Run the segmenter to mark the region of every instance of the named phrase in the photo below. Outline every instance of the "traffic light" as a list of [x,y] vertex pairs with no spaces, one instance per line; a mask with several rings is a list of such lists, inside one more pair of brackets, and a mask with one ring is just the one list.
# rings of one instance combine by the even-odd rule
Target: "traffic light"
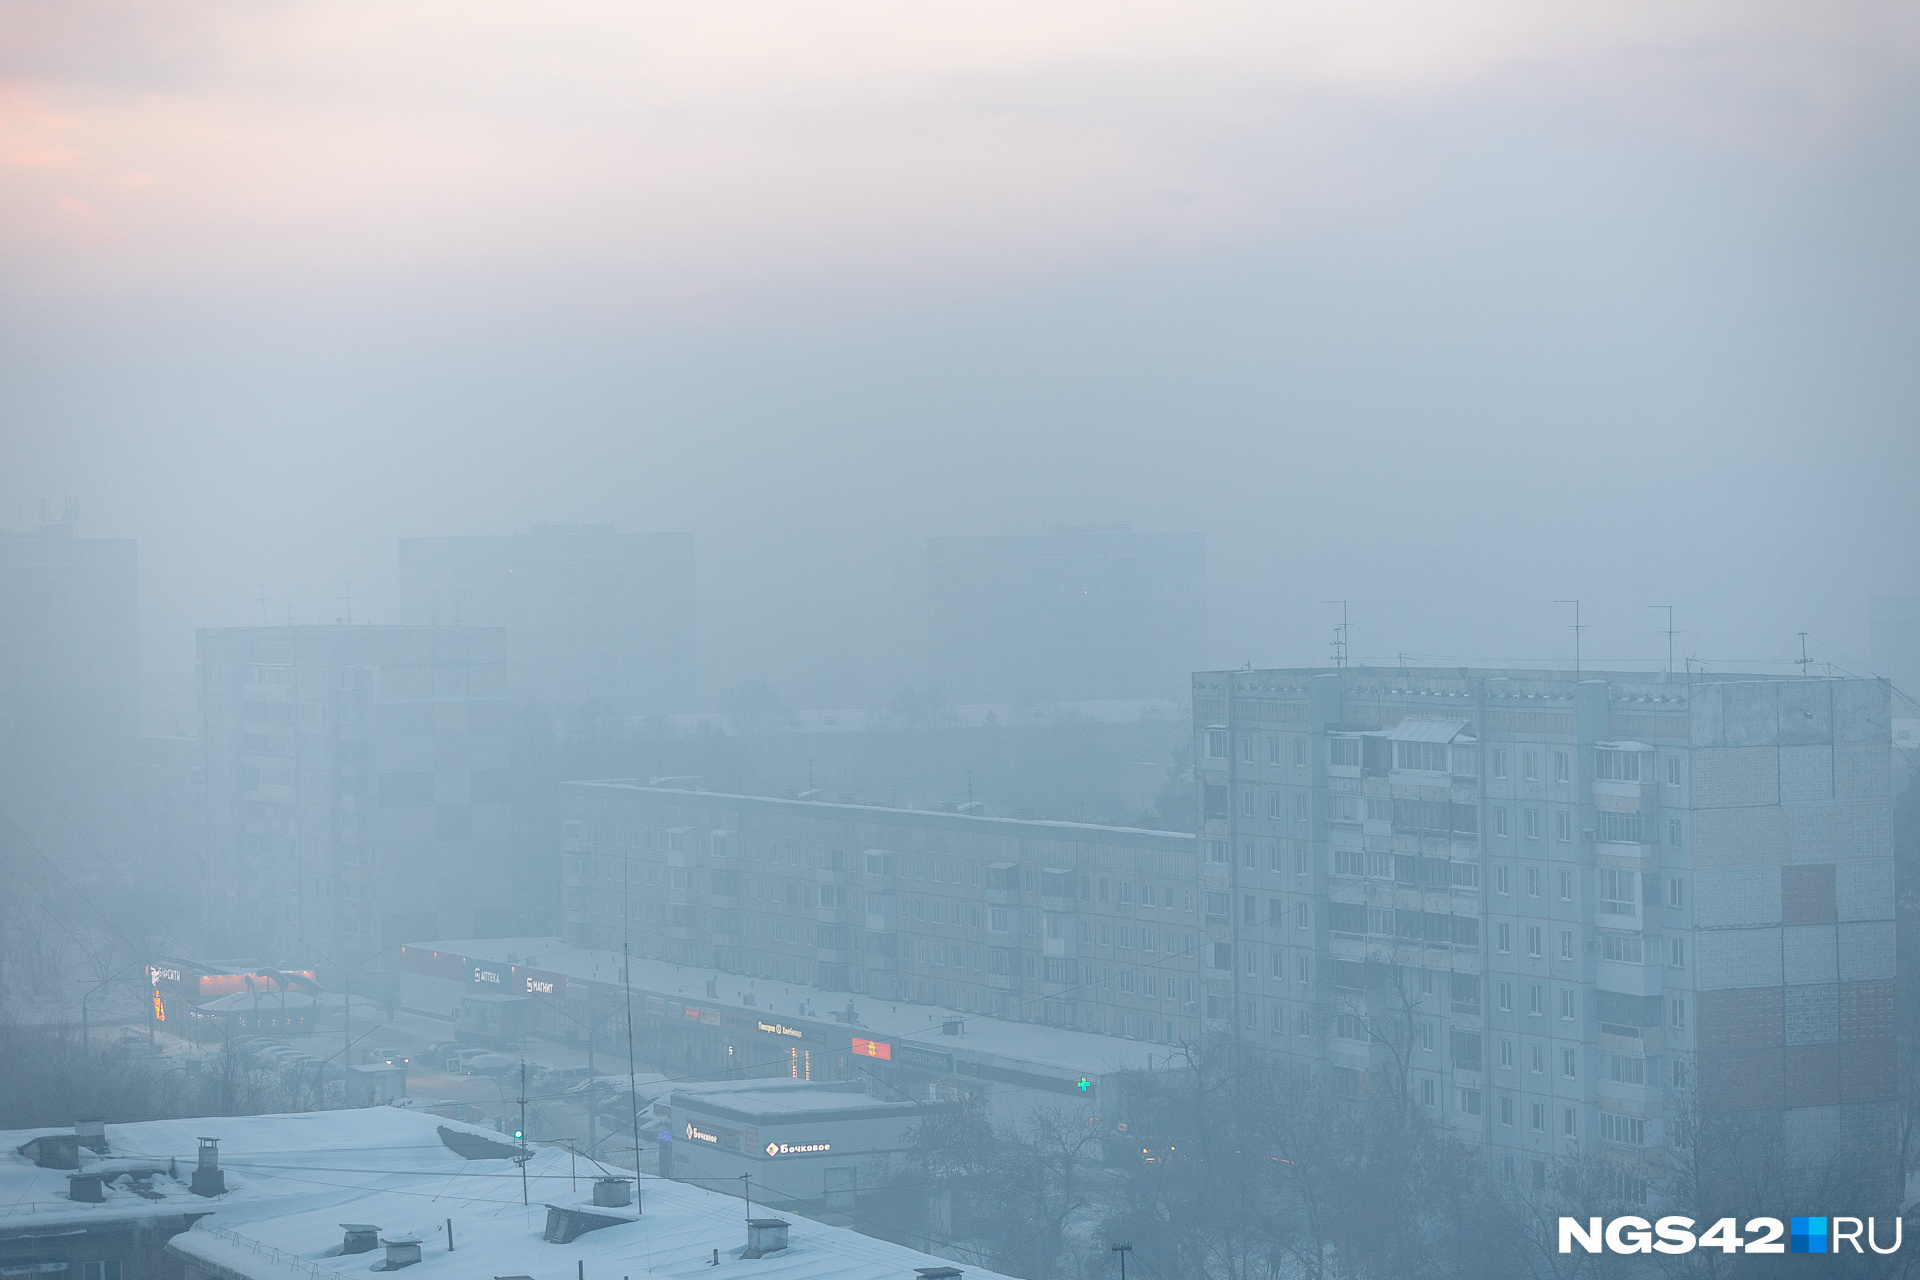
[[517,1128],[512,1135],[516,1140],[521,1140],[523,1137],[523,1131]]

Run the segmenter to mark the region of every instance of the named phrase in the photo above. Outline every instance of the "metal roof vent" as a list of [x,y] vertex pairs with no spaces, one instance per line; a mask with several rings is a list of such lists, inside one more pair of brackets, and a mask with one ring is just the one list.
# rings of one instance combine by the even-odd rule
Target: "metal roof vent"
[[628,1179],[617,1177],[603,1177],[595,1180],[592,1203],[598,1207],[625,1207],[631,1203],[631,1187]]
[[100,1175],[87,1173],[69,1174],[69,1196],[71,1200],[84,1203],[103,1203],[105,1198],[103,1181]]
[[923,1280],[959,1280],[963,1273],[959,1268],[948,1266],[915,1268],[915,1274]]
[[963,1020],[959,1018],[948,1018],[943,1021],[942,1028],[943,1034],[951,1036],[958,1036],[962,1034],[964,1026]]
[[418,1238],[410,1235],[396,1237],[382,1241],[386,1249],[386,1259],[383,1269],[387,1271],[393,1271],[421,1262],[421,1243]]
[[222,1194],[227,1190],[223,1173],[218,1164],[217,1138],[199,1137],[198,1164],[192,1175],[190,1189],[196,1195],[210,1197]]
[[746,1250],[740,1255],[742,1259],[756,1259],[784,1250],[788,1247],[788,1232],[790,1224],[785,1220],[776,1218],[748,1219],[748,1240]]
[[342,1224],[344,1236],[341,1254],[356,1254],[370,1252],[376,1247],[379,1229],[377,1225],[371,1224]]
[[98,1119],[76,1120],[74,1127],[77,1143],[98,1154],[104,1155],[109,1153],[110,1146],[104,1131],[104,1122]]

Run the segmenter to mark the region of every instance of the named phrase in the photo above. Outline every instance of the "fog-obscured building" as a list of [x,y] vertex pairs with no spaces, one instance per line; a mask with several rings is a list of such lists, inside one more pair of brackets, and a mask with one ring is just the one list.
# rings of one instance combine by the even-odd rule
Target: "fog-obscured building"
[[1205,535],[1136,533],[1129,524],[1054,526],[1044,535],[928,539],[929,681],[948,701],[962,704],[1168,697],[1184,689],[1188,674],[1205,663]]
[[693,701],[696,670],[694,540],[688,533],[620,533],[608,522],[595,524],[535,524],[527,534],[403,539],[399,545],[402,621],[415,625],[469,624],[505,627],[518,696],[558,707],[588,706],[632,715],[684,709]]
[[650,957],[813,987],[1167,1043],[1191,1040],[1197,1032],[1199,927],[1194,836],[1172,832],[676,790],[615,781],[565,783],[564,912],[569,943],[615,949],[625,940]]
[[478,627],[299,626],[201,630],[198,639],[207,807],[208,921],[228,948],[249,947],[274,960],[334,963],[444,931],[480,935],[511,932],[519,918],[509,839],[507,762],[509,674],[504,630]]
[[1839,1151],[1856,1167],[1892,1157],[1897,1077],[1888,689],[1884,681],[1712,675],[1687,681],[1640,674],[1349,668],[1197,673],[1193,684],[1209,952],[1205,972],[1209,1027],[1296,1062],[1303,1072],[1347,1095],[1402,1087],[1452,1134],[1487,1146],[1496,1175],[1537,1188],[1560,1157],[1602,1153],[1631,1192],[1657,1177],[1678,1118],[1746,1118],[1804,1165]]
[[[70,500],[61,520],[45,519],[31,532],[0,532],[0,803],[14,823],[49,856],[117,857],[124,830],[129,739],[137,724],[139,697],[138,569],[135,541],[77,538],[74,506]],[[9,827],[0,833],[0,847],[18,838]]]
[[1897,691],[1898,714],[1908,718],[1920,715],[1920,667],[1920,595],[1872,596],[1869,611],[1869,659],[1873,672],[1892,681]]

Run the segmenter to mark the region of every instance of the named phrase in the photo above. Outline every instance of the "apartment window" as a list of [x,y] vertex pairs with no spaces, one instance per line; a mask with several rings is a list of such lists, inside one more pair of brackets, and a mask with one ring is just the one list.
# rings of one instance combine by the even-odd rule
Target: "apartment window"
[[1563,1110],[1563,1135],[1570,1138],[1577,1137],[1577,1114],[1574,1108],[1566,1107]]
[[1295,1032],[1297,1036],[1305,1038],[1311,1036],[1311,1018],[1309,1012],[1305,1009],[1297,1009],[1295,1016]]
[[1529,986],[1529,1012],[1531,1016],[1543,1016],[1543,1006],[1544,1000],[1543,989],[1540,985],[1534,984]]
[[1283,924],[1285,911],[1283,901],[1278,898],[1269,898],[1267,922],[1269,926],[1277,927]]
[[1302,847],[1295,850],[1294,869],[1296,876],[1302,876],[1307,875],[1309,871],[1308,856],[1306,849]]
[[1564,1078],[1572,1079],[1577,1077],[1577,1058],[1576,1051],[1571,1048],[1564,1048],[1562,1052],[1562,1074]]
[[1269,737],[1267,741],[1268,749],[1268,761],[1270,765],[1279,765],[1281,761],[1280,740],[1276,737]]
[[1568,752],[1558,751],[1555,755],[1555,775],[1556,781],[1564,783],[1570,781],[1570,758]]
[[1306,764],[1306,739],[1295,738],[1293,742],[1293,762],[1296,768],[1304,768]]
[[1543,930],[1541,926],[1528,925],[1527,930],[1527,938],[1528,956],[1537,958],[1543,954]]
[[1281,797],[1278,791],[1268,793],[1268,817],[1273,820],[1279,820],[1282,816]]
[[1501,895],[1507,895],[1509,891],[1509,870],[1506,866],[1502,865],[1495,868],[1495,892]]
[[[1209,861],[1218,864],[1224,864],[1228,862],[1227,841],[1218,839],[1211,839],[1207,842]],[[1083,876],[1083,891],[1086,878]],[[1087,895],[1083,892],[1083,897]]]
[[1677,909],[1683,907],[1683,881],[1676,876],[1668,880],[1668,907]]
[[82,1263],[81,1280],[121,1280],[122,1271],[120,1260],[116,1259],[88,1261]]
[[1511,1069],[1513,1065],[1513,1046],[1511,1040],[1501,1039],[1498,1043],[1498,1064],[1503,1069]]
[[1423,1104],[1429,1106],[1435,1105],[1436,1095],[1435,1081],[1431,1078],[1421,1078],[1421,1099]]
[[1574,956],[1574,936],[1572,930],[1562,929],[1559,934],[1560,940],[1560,955],[1563,960],[1572,960]]
[[1505,954],[1510,952],[1510,924],[1503,922],[1495,923],[1495,939],[1497,952]]
[[[1398,769],[1429,772],[1448,772],[1448,747],[1444,744],[1425,742],[1395,742],[1394,747],[1394,767]],[[1354,759],[1348,763],[1358,764],[1358,740],[1352,740]]]
[[1516,1181],[1516,1159],[1511,1155],[1507,1155],[1503,1157],[1502,1173],[1503,1179],[1510,1184]]
[[[1500,1100],[1500,1124],[1510,1127],[1514,1124],[1514,1115],[1513,1098],[1503,1096]],[[1510,1182],[1512,1178],[1512,1157],[1506,1157],[1506,1177]]]
[[1513,1008],[1512,989],[1512,983],[1504,980],[1497,983],[1498,1005],[1499,1009],[1504,1012],[1511,1012]]
[[1602,949],[1601,954],[1604,960],[1637,965],[1643,963],[1643,940],[1637,936],[1609,933],[1602,933],[1601,938]]
[[1494,748],[1492,752],[1492,777],[1503,780],[1508,777],[1507,762],[1507,751],[1503,748]]
[[1637,1147],[1645,1145],[1645,1119],[1600,1112],[1600,1135],[1603,1140]]
[[1285,973],[1284,954],[1277,948],[1270,952],[1270,977],[1275,980],[1284,980]]
[[1681,820],[1677,817],[1668,819],[1667,834],[1667,841],[1670,847],[1679,847],[1682,842],[1682,831]]
[[1417,1025],[1417,1042],[1421,1050],[1430,1052],[1434,1050],[1434,1032],[1432,1023],[1423,1021]]
[[1537,753],[1532,750],[1523,751],[1524,778],[1529,781],[1538,780]]
[[1480,1090],[1461,1087],[1456,1090],[1456,1106],[1460,1113],[1475,1116],[1482,1114],[1482,1094]]
[[1527,896],[1532,897],[1539,897],[1541,893],[1540,886],[1540,872],[1538,867],[1529,867],[1526,871]]
[[1575,995],[1572,989],[1563,989],[1559,992],[1560,998],[1560,1016],[1562,1020],[1573,1021],[1576,1015]]
[[1293,806],[1295,822],[1304,823],[1308,821],[1308,799],[1305,792],[1295,792]]
[[1508,811],[1504,808],[1494,808],[1490,811],[1492,834],[1498,838],[1506,838],[1509,834],[1509,826]]
[[988,913],[990,931],[1002,933],[1009,932],[1009,909],[1000,907],[991,907]]
[[1530,1124],[1533,1131],[1538,1132],[1545,1132],[1544,1103],[1534,1102],[1530,1104]]
[[1304,930],[1310,928],[1309,911],[1309,904],[1303,901],[1295,904],[1295,924],[1297,929]]
[[1254,739],[1249,735],[1243,735],[1241,757],[1242,761],[1249,764],[1253,763],[1255,758]]
[[1568,870],[1561,870],[1559,874],[1560,896],[1561,901],[1571,902],[1573,898],[1573,873]]
[[1596,869],[1599,891],[1599,910],[1601,914],[1632,916],[1637,914],[1636,872],[1619,868],[1602,867]]
[[1529,808],[1523,810],[1523,823],[1525,836],[1529,839],[1540,839],[1541,833],[1540,811]]
[[1249,870],[1256,870],[1256,854],[1255,845],[1252,840],[1245,840],[1242,845],[1243,867]]
[[1243,792],[1243,816],[1249,818],[1254,817],[1254,795],[1250,790]]
[[1676,937],[1670,939],[1670,967],[1677,969],[1685,969],[1685,950],[1686,944],[1684,939]]
[[1361,744],[1357,738],[1336,738],[1329,739],[1329,763],[1334,766],[1357,767],[1360,763]]
[[1544,1074],[1544,1051],[1542,1047],[1534,1044],[1531,1048],[1530,1064],[1531,1072],[1535,1074]]
[[1183,891],[1182,899],[1183,903],[1182,910],[1188,913],[1192,912],[1194,908],[1193,901],[1193,890],[1187,889]]
[[1561,842],[1570,842],[1572,838],[1572,815],[1567,811],[1556,811],[1556,839]]
[[1670,1025],[1676,1029],[1684,1029],[1687,1025],[1686,1001],[1682,998],[1672,998],[1670,1002]]
[[1227,732],[1225,728],[1209,728],[1206,733],[1207,752],[1208,758],[1223,759],[1227,757]]
[[1665,780],[1667,786],[1676,788],[1680,785],[1681,765],[1679,756],[1669,756],[1666,760]]

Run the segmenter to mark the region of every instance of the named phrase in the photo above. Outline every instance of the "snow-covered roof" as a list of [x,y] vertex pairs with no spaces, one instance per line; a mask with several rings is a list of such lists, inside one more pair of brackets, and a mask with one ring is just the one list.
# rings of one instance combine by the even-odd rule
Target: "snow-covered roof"
[[[837,1030],[1016,1069],[1041,1068],[1066,1077],[1164,1069],[1179,1050],[1155,1042],[997,1018],[987,1015],[845,992],[827,992],[808,986],[647,959],[632,957],[631,979],[636,1001],[645,995],[674,997],[703,1008],[729,1007],[764,1015],[835,1025]],[[619,984],[622,958],[618,951],[581,949],[556,938],[442,940],[408,943],[407,947],[538,969],[574,980]],[[832,1018],[852,1005],[858,1022],[833,1024]],[[956,1037],[943,1034],[945,1022],[960,1019],[964,1032]]]
[[[723,1276],[731,1266],[762,1280],[911,1280],[917,1268],[953,1264],[900,1246],[789,1214],[789,1249],[749,1263],[736,1259],[745,1242],[744,1205],[733,1197],[648,1175],[639,1180],[642,1212],[626,1223],[586,1233],[565,1246],[543,1241],[548,1205],[590,1211],[594,1177],[631,1173],[573,1158],[565,1149],[535,1148],[526,1168],[527,1204],[523,1206],[521,1170],[509,1159],[466,1160],[441,1141],[439,1127],[489,1136],[486,1131],[398,1108],[381,1107],[294,1115],[212,1118],[106,1126],[114,1161],[176,1162],[179,1182],[163,1173],[152,1178],[155,1201],[111,1185],[103,1205],[68,1200],[66,1172],[36,1167],[16,1149],[36,1136],[71,1130],[31,1130],[0,1134],[0,1233],[120,1218],[211,1212],[172,1240],[171,1249],[232,1273],[264,1280],[358,1278],[384,1264],[384,1250],[341,1256],[344,1222],[376,1225],[383,1241],[411,1236],[421,1241],[421,1262],[407,1269],[412,1280],[470,1280],[473,1275],[526,1275],[538,1280],[575,1280],[582,1262],[589,1275],[716,1276],[710,1261],[717,1248]],[[228,1192],[209,1199],[187,1191],[200,1135],[218,1136]],[[968,1265],[967,1280],[1004,1280]],[[452,1220],[454,1250],[447,1249],[447,1220]],[[632,1209],[597,1211],[626,1217]]]

